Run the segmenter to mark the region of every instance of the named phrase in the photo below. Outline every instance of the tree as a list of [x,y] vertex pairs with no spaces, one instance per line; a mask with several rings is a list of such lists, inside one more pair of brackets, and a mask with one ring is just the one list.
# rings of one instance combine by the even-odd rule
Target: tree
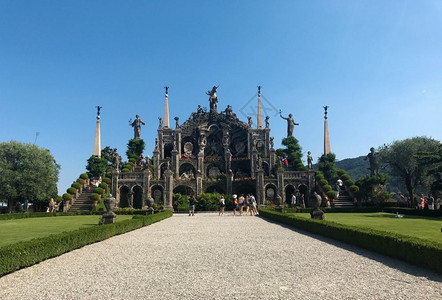
[[292,136],[287,137],[282,140],[282,145],[286,146],[286,149],[277,149],[276,152],[277,155],[281,157],[284,152],[286,154],[288,158],[289,164],[293,166],[295,170],[300,171],[305,171],[306,169],[302,162],[302,149],[297,139]]
[[[117,150],[117,148],[112,148],[109,146],[107,146],[101,150],[101,157],[105,159],[106,159],[108,167],[107,168],[107,172],[112,172],[113,166],[114,168],[115,159],[115,155],[118,155]],[[120,162],[121,160],[121,155],[120,157]]]
[[43,206],[43,204],[48,202],[50,198],[56,198],[57,194],[57,185],[60,166],[56,163],[54,158],[50,153],[48,149],[41,148],[35,145],[21,143],[13,141],[10,142],[0,143],[0,199],[7,200],[10,212],[17,201],[23,203],[24,199],[33,202],[37,210]]
[[418,160],[419,164],[425,167],[429,166],[428,175],[432,176],[431,190],[433,194],[439,194],[442,190],[442,143],[437,152],[431,152],[419,153]]
[[129,160],[132,156],[133,157],[137,159],[143,152],[145,148],[145,144],[144,140],[140,139],[130,139],[127,146],[128,146],[128,150],[127,148],[126,154]]
[[420,164],[418,157],[420,153],[433,153],[437,152],[440,146],[440,142],[430,138],[424,137],[415,137],[394,142],[389,146],[385,146],[380,149],[379,152],[380,161],[388,165],[388,172],[393,176],[401,177],[407,189],[410,198],[416,206],[415,189],[419,186],[428,187],[431,179],[431,176],[427,174],[431,167],[428,165]]
[[95,156],[92,155],[87,161],[88,164],[87,164],[86,168],[91,176],[93,177],[97,177],[104,176],[107,170],[108,164],[107,160],[104,158],[99,158]]
[[322,172],[325,178],[329,183],[333,180],[334,180],[337,175],[337,170],[335,165],[336,155],[333,153],[328,153],[330,154],[325,154],[320,157],[319,159],[318,166],[318,170]]

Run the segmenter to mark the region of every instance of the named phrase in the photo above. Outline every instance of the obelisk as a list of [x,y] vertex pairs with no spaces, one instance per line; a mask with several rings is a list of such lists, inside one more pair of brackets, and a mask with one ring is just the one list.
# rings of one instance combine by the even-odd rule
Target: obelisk
[[97,110],[96,122],[95,135],[94,148],[93,152],[93,156],[95,156],[99,158],[101,157],[101,145],[100,126],[100,109],[103,107],[99,106],[96,106]]
[[164,128],[169,128],[169,117],[168,100],[168,91],[169,87],[167,86],[164,87],[166,92],[165,95],[165,101],[164,118]]
[[324,154],[328,154],[331,152],[330,145],[329,132],[328,127],[328,123],[327,110],[329,106],[324,106],[324,111],[325,109],[324,116]]
[[257,129],[261,129],[263,128],[262,121],[262,115],[261,98],[261,94],[260,89],[261,91],[261,86],[258,86],[258,101],[257,124]]

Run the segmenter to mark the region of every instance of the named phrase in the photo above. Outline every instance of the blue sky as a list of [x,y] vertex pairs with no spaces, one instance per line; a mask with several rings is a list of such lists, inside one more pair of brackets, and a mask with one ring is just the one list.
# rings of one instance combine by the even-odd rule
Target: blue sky
[[[229,103],[243,121],[253,109],[258,85],[262,85],[262,94],[276,110],[281,109],[284,115],[291,113],[300,125],[295,127],[295,136],[305,152],[311,151],[315,161],[323,152],[323,105],[329,105],[329,123],[332,151],[341,159],[368,154],[370,148],[410,137],[424,135],[441,141],[442,84],[442,1],[113,1],[21,1],[0,0],[0,142],[13,140],[33,144],[39,131],[36,144],[49,149],[61,166],[59,189],[60,195],[85,170],[86,160],[93,152],[96,106],[102,106],[101,121],[102,146],[116,147],[121,155],[134,132],[127,122],[137,114],[146,122],[141,134],[147,145],[145,153],[152,156],[159,116],[164,114],[164,86],[169,85],[170,124],[174,124],[174,115],[185,121],[198,104],[209,107],[205,91],[220,83],[218,109],[223,110]],[[269,110],[271,131],[278,147],[286,132],[286,122]]]

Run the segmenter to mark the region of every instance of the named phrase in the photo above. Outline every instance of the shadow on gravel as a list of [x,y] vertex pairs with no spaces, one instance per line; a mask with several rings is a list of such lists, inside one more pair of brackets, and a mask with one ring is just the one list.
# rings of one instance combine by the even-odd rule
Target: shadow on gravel
[[[340,248],[353,252],[357,254],[365,257],[379,262],[385,265],[390,267],[415,276],[424,277],[430,280],[437,282],[442,282],[442,275],[440,275],[431,270],[428,270],[421,267],[416,266],[404,261],[397,259],[369,250],[362,248],[358,246],[349,244],[336,240],[306,231],[293,227],[270,220],[260,216],[257,216],[261,219],[265,221],[282,227],[291,230],[300,234],[305,235]],[[396,280],[401,281],[401,279],[399,278]]]

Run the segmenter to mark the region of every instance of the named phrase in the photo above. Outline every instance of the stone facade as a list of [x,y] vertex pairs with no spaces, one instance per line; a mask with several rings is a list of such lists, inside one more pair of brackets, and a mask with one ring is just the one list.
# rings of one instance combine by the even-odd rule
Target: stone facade
[[223,112],[217,112],[216,107],[207,112],[198,106],[197,111],[192,113],[188,119],[180,125],[177,121],[175,130],[161,125],[158,129],[153,156],[154,174],[147,169],[136,168],[133,172],[125,173],[113,172],[113,189],[112,194],[116,195],[118,207],[128,207],[141,208],[146,207],[147,199],[152,197],[156,203],[162,203],[166,209],[172,209],[172,193],[191,194],[198,195],[202,193],[218,192],[231,195],[253,193],[260,207],[265,206],[265,200],[276,201],[279,195],[285,200],[290,198],[291,193],[304,193],[307,204],[315,185],[314,171],[290,171],[282,169],[279,165],[270,135],[270,127],[258,129],[252,128],[251,124],[241,121],[228,105]]

